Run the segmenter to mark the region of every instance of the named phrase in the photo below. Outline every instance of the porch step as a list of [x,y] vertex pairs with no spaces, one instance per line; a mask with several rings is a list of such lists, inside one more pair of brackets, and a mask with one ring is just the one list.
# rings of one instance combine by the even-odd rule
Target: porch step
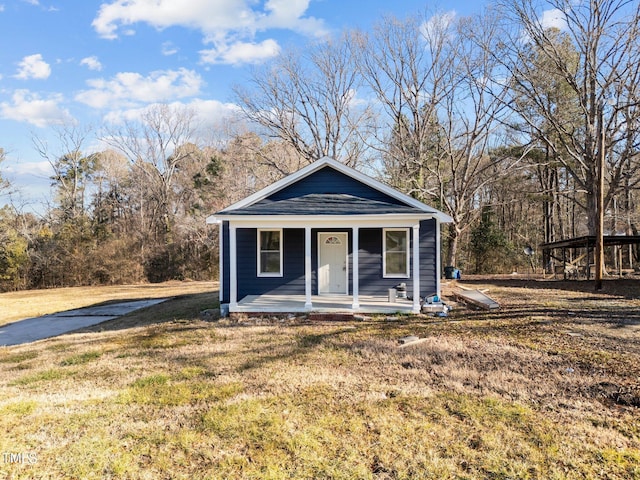
[[321,312],[312,312],[308,314],[308,320],[313,321],[354,321],[354,315],[351,313],[339,313],[329,312],[325,313]]

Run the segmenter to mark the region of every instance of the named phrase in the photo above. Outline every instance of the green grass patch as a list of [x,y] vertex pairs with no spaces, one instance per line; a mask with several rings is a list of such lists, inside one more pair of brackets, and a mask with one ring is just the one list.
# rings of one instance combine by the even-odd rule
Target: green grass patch
[[[492,399],[477,399],[468,396],[446,394],[427,399],[413,396],[404,396],[372,402],[345,402],[338,391],[324,384],[318,384],[300,391],[300,395],[260,399],[252,398],[215,405],[203,415],[201,429],[225,447],[225,451],[244,453],[224,455],[217,467],[220,474],[235,478],[279,478],[283,471],[296,478],[400,478],[536,478],[525,459],[532,456],[542,463],[539,479],[554,472],[554,462],[558,449],[551,436],[555,429],[542,425],[522,406]],[[482,424],[490,424],[495,431],[478,429]],[[460,457],[468,459],[460,464]]]
[[31,414],[35,410],[38,405],[37,401],[29,400],[20,401],[12,402],[4,406],[0,407],[0,417],[11,414],[11,415],[24,416]]
[[162,374],[158,374],[142,378],[134,382],[124,391],[118,395],[116,402],[127,405],[138,404],[146,405],[169,406],[185,405],[201,401],[219,401],[227,399],[238,394],[242,391],[242,385],[238,383],[232,383],[216,386],[213,382],[207,381],[184,380],[174,381],[169,376]]
[[0,356],[0,363],[19,363],[37,358],[39,354],[37,351],[27,351],[23,352],[11,354]]
[[75,355],[68,357],[60,362],[60,366],[64,366],[79,365],[88,363],[99,358],[103,353],[96,351],[87,352],[80,354]]
[[18,385],[26,385],[35,384],[41,382],[62,380],[74,376],[77,372],[74,370],[65,370],[57,368],[53,368],[30,375],[25,376],[8,384],[13,386]]

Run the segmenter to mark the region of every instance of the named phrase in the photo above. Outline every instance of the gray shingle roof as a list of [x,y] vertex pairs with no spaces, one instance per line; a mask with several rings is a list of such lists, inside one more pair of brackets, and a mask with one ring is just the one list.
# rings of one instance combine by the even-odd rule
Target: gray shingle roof
[[424,211],[408,205],[401,205],[368,199],[346,194],[309,194],[298,197],[280,200],[271,200],[267,198],[246,207],[233,210],[219,212],[237,215],[356,215],[387,214],[424,214]]

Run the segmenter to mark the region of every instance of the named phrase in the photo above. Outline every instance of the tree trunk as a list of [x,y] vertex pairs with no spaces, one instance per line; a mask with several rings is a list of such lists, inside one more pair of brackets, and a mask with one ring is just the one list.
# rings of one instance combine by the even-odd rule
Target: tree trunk
[[449,226],[448,249],[446,262],[446,266],[456,266],[457,256],[457,251],[460,231],[454,223],[451,223]]
[[[597,201],[597,195],[593,192],[588,192],[586,195],[586,199],[587,213],[586,211],[587,221],[588,235],[596,235],[597,225],[598,220]],[[596,186],[594,181],[593,183],[589,183],[594,185],[594,191]]]

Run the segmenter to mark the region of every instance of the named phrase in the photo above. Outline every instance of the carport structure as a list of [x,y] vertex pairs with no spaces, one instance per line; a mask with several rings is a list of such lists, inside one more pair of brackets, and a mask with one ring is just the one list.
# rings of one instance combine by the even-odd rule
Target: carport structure
[[[591,269],[595,267],[593,263],[596,244],[596,235],[587,235],[568,239],[546,243],[540,245],[543,257],[543,266],[551,265],[552,260],[559,262],[558,268],[563,274],[565,280],[570,274],[576,278],[583,276],[588,279],[591,277]],[[603,238],[603,245],[605,249],[608,247],[619,247],[640,244],[640,235],[605,235]],[[618,273],[621,275],[622,266],[621,249],[617,249],[620,257],[616,261],[618,269]],[[632,256],[630,256],[629,264],[629,268],[633,268]],[[558,269],[553,271],[558,274]]]

